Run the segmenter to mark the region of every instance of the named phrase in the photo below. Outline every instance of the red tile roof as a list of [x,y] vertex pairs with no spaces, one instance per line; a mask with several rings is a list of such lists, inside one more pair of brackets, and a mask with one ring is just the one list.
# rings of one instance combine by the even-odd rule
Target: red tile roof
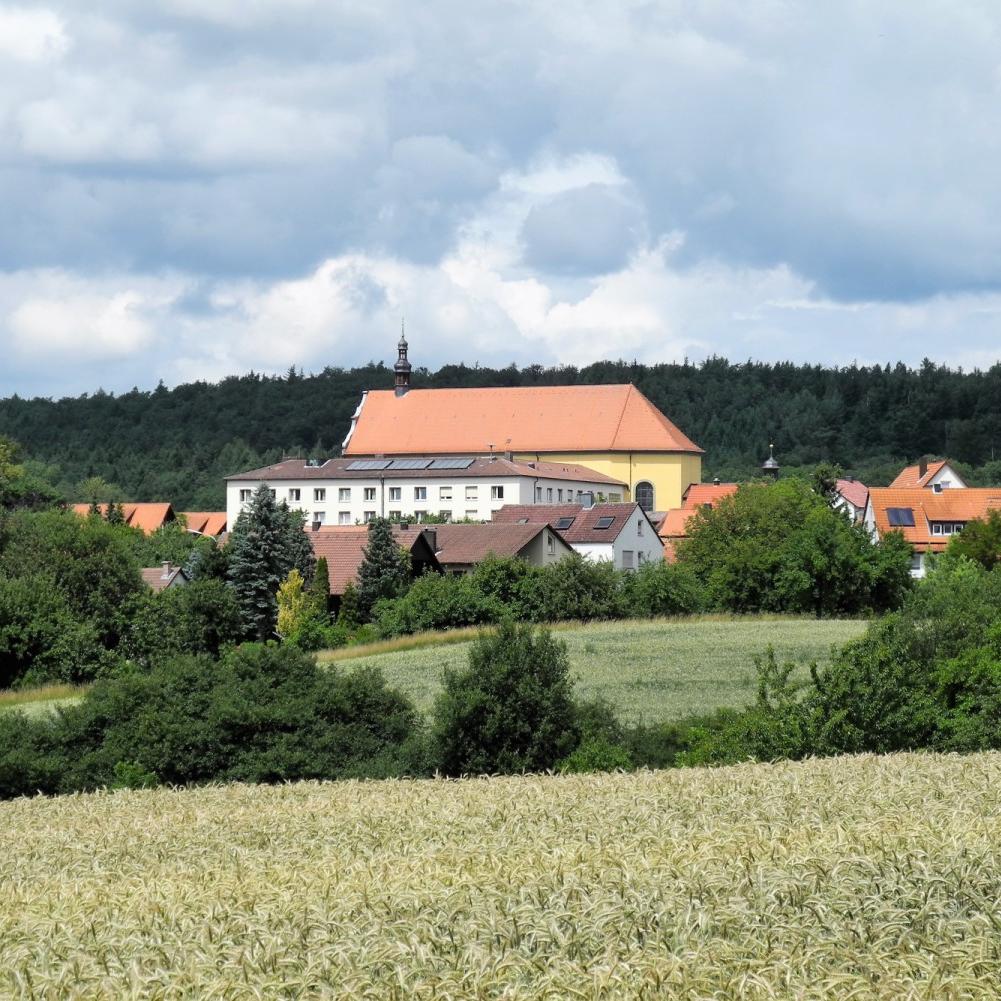
[[[912,546],[920,551],[942,551],[948,544],[950,536],[936,535],[932,532],[932,523],[965,523],[971,520],[985,517],[990,510],[1001,509],[1001,487],[952,489],[936,493],[922,487],[904,488],[870,488],[868,502],[878,533],[882,535],[890,531],[899,531]],[[890,508],[909,509],[913,512],[914,526],[890,526],[888,512]]]
[[898,488],[926,487],[930,480],[940,472],[942,468],[948,464],[948,460],[941,460],[927,463],[926,473],[922,476],[919,463],[905,467],[891,483],[889,487]]
[[[324,557],[327,561],[331,595],[342,595],[348,583],[357,583],[359,568],[364,558],[364,551],[368,543],[369,530],[367,526],[325,526],[315,531],[306,530],[316,558]],[[420,544],[423,531],[418,526],[405,529],[394,525],[393,530],[394,538],[401,547],[412,552]],[[434,547],[429,543],[432,553]]]
[[227,530],[227,512],[182,512],[188,531],[215,537],[222,535]]
[[180,566],[172,566],[167,568],[160,567],[142,568],[140,572],[143,580],[153,591],[159,593],[175,582],[179,575],[183,580],[188,579]]
[[[419,479],[428,478],[449,479],[524,476],[604,484],[625,488],[626,484],[622,481],[579,464],[546,461],[516,462],[497,455],[493,457],[471,457],[471,465],[464,469],[447,468],[355,470],[347,468],[359,460],[355,458],[339,458],[326,460],[321,466],[311,466],[302,458],[286,459],[272,465],[227,476],[228,481],[371,479]],[[423,456],[430,459],[434,456]]]
[[[588,509],[576,504],[555,505],[506,505],[493,513],[492,523],[529,523],[546,522],[569,543],[612,543],[635,515],[645,516],[635,502],[619,503],[599,503]],[[574,518],[568,529],[557,529],[559,518]],[[599,519],[608,517],[613,519],[609,527],[603,529],[596,527]],[[651,522],[651,531],[656,532]]]
[[[126,524],[134,528],[138,528],[148,535],[175,519],[174,513],[170,503],[160,502],[150,503],[124,503],[122,506]],[[87,516],[90,509],[90,504],[73,504],[72,509],[78,515]],[[108,504],[100,504],[98,507],[102,515],[106,515]]]
[[571,386],[479,388],[412,390],[399,397],[391,390],[367,392],[344,448],[344,455],[385,455],[483,453],[493,450],[535,453],[560,452],[655,451],[701,453],[700,449],[632,385],[579,385]]
[[678,541],[687,537],[689,521],[702,509],[707,506],[714,507],[720,500],[735,493],[740,485],[736,483],[699,483],[689,485],[683,496],[682,507],[666,512],[659,525],[658,530],[660,537],[664,540],[666,561],[673,562],[675,555],[675,546]]
[[[502,557],[515,557],[549,526],[542,520],[537,522],[523,523],[449,524],[436,526],[438,560],[444,567],[473,565],[481,562],[490,554]],[[571,551],[562,539],[558,539],[559,546],[566,554]]]
[[735,483],[692,483],[686,490],[683,496],[682,508],[691,509],[702,507],[707,504],[714,505],[722,498],[733,494],[737,491],[739,484]]
[[857,480],[839,479],[836,482],[837,492],[856,508],[860,509],[864,509],[868,496],[869,490],[866,485]]

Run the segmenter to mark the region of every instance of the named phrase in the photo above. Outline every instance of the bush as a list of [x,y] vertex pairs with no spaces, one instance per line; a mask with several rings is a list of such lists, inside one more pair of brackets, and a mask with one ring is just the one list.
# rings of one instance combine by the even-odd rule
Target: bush
[[405,772],[421,752],[417,713],[405,697],[387,687],[378,672],[364,670],[344,675],[331,668],[320,670],[312,659],[293,647],[246,645],[217,660],[189,656],[174,658],[145,673],[136,672],[98,683],[79,705],[60,711],[56,738],[64,756],[59,785],[60,792],[110,786],[122,780],[120,764],[172,784],[226,781],[271,782],[365,776],[378,777]]
[[703,610],[705,606],[705,597],[700,582],[689,565],[677,563],[657,562],[644,564],[634,573],[626,575],[623,584],[627,614],[638,617],[690,615]]
[[438,767],[446,775],[512,773],[547,770],[571,753],[579,744],[579,726],[573,699],[566,646],[546,631],[537,632],[506,620],[495,634],[480,636],[470,651],[468,668],[465,672],[446,671],[443,690],[434,707],[433,743]]
[[623,613],[623,603],[619,587],[619,575],[610,561],[590,561],[575,552],[556,563],[543,567],[529,567],[516,586],[512,611],[516,619],[540,623],[570,620],[587,620],[619,618]]
[[558,763],[558,770],[563,773],[602,772],[631,769],[632,760],[627,750],[622,746],[600,738],[582,741],[575,751]]
[[403,597],[379,601],[373,611],[374,623],[380,638],[426,631],[442,630],[497,621],[500,608],[479,590],[477,582],[469,576],[445,576],[431,572],[418,578]]
[[65,765],[50,719],[45,717],[35,720],[18,711],[0,711],[0,799],[56,792]]

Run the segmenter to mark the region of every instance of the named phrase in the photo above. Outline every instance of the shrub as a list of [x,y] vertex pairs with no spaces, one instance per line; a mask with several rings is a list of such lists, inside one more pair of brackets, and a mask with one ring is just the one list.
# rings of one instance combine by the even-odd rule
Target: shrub
[[34,719],[19,711],[0,712],[0,799],[55,792],[59,785],[64,763],[50,720],[45,717]]
[[631,769],[632,760],[627,750],[622,746],[597,737],[583,742],[571,754],[558,763],[557,767],[560,772],[569,773],[602,772]]
[[573,701],[566,646],[546,631],[537,632],[506,620],[495,634],[480,636],[470,651],[468,669],[462,672],[446,671],[443,689],[434,707],[433,741],[439,770],[448,775],[492,773],[516,773],[549,769],[575,749],[579,741],[579,726]]
[[640,617],[687,615],[703,610],[705,599],[700,582],[691,567],[687,564],[660,562],[643,564],[635,573],[626,575],[624,582],[624,595],[629,615]]
[[417,579],[403,597],[378,602],[373,611],[374,624],[380,637],[388,637],[425,631],[442,630],[496,621],[499,616],[499,606],[484,596],[471,576],[447,576],[431,573]]
[[145,673],[135,672],[96,684],[80,705],[65,709],[58,716],[57,738],[65,756],[59,787],[62,791],[111,786],[122,777],[115,770],[122,761],[171,785],[226,780],[266,782],[396,774],[407,768],[419,740],[417,713],[405,697],[387,687],[378,672],[364,671],[343,674],[331,668],[319,669],[313,659],[292,647],[245,645],[215,661],[205,657],[177,657]]
[[538,568],[531,566],[517,584],[512,610],[516,618],[538,623],[572,620],[587,620],[616,618],[622,616],[623,606],[619,588],[619,576],[610,561],[590,561],[575,552],[554,564]]

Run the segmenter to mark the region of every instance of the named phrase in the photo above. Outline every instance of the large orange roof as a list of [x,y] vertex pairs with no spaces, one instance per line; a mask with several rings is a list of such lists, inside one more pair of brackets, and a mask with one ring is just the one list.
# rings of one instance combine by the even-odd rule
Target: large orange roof
[[554,452],[660,451],[698,453],[702,451],[632,385],[581,385],[573,386],[479,388],[412,390],[399,397],[391,390],[370,391],[365,395],[344,447],[344,455],[483,454],[491,450],[535,453]]
[[227,528],[227,512],[183,512],[182,514],[186,521],[187,530],[194,533],[216,537],[225,532]]
[[735,483],[692,483],[686,490],[683,496],[683,508],[694,509],[708,505],[712,506],[724,497],[732,495],[737,491],[739,484]]
[[[1001,487],[952,489],[936,493],[922,487],[902,488],[870,488],[868,503],[879,535],[892,531],[900,531],[909,543],[920,550],[941,551],[948,545],[950,535],[933,534],[932,523],[965,523],[971,520],[984,518],[990,510],[1001,509]],[[890,508],[911,509],[915,526],[894,526],[890,524],[888,512]]]

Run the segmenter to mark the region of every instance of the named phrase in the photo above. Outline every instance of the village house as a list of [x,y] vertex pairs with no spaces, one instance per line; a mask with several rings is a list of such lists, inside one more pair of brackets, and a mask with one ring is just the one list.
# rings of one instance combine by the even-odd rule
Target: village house
[[[317,560],[322,556],[327,562],[330,594],[333,608],[337,608],[348,584],[358,584],[358,571],[364,559],[364,552],[369,540],[369,526],[325,526],[306,532]],[[426,572],[441,572],[441,567],[435,555],[436,545],[435,529],[396,525],[392,529],[394,538],[398,545],[410,554],[412,575],[416,577]]]
[[489,556],[519,559],[532,566],[544,566],[552,564],[572,554],[573,550],[551,526],[544,521],[520,523],[455,524],[436,526],[436,556],[443,569],[448,573],[459,575],[469,572]]
[[633,570],[647,562],[661,562],[664,549],[648,514],[635,502],[618,503],[599,503],[592,506],[574,505],[507,505],[495,513],[493,519],[496,524],[529,524],[545,520],[574,551],[593,561],[610,561],[619,570]]
[[738,488],[738,483],[722,483],[717,480],[712,483],[691,483],[683,494],[681,507],[667,511],[655,520],[662,543],[664,560],[674,562],[677,543],[687,537],[689,521],[701,510],[713,508],[720,500],[735,493]]
[[309,523],[345,525],[362,524],[380,516],[395,521],[406,519],[420,522],[431,516],[452,521],[489,521],[493,512],[505,504],[560,503],[590,497],[622,498],[627,490],[626,483],[576,464],[544,461],[519,462],[497,456],[436,457],[431,456],[371,459],[342,458],[325,460],[287,459],[273,465],[226,477],[227,519],[231,527],[260,484],[266,484],[276,501],[285,501],[290,508],[305,511]]
[[923,458],[919,463],[904,468],[890,484],[890,488],[921,488],[939,491],[947,489],[966,488],[966,483],[947,459],[932,461]]
[[193,534],[210,536],[218,540],[227,532],[228,519],[226,512],[182,512],[179,517],[183,519],[187,531]]
[[874,538],[881,538],[889,532],[898,531],[911,546],[913,552],[911,574],[918,579],[927,573],[929,556],[945,551],[952,536],[962,531],[970,520],[986,518],[990,511],[1001,509],[1001,487],[949,489],[936,490],[927,485],[905,488],[870,488],[863,523]]
[[701,451],[633,385],[591,385],[426,389],[411,389],[407,342],[401,338],[395,370],[396,389],[364,392],[343,445],[343,455],[356,458],[433,457],[505,455],[517,463],[542,462],[583,465],[624,486],[623,500],[636,500],[645,511],[678,507],[686,485],[701,480]]
[[[166,525],[176,521],[176,515],[170,502],[150,502],[148,503],[125,503],[121,504],[125,525],[139,529],[149,535]],[[85,503],[71,505],[73,512],[85,518],[90,512],[91,506]],[[98,510],[102,517],[107,517],[108,504],[98,504]]]
[[837,479],[832,505],[836,509],[845,511],[854,523],[863,520],[869,491],[866,485],[852,477],[846,477]]
[[160,567],[142,568],[140,572],[144,583],[155,592],[159,593],[168,589],[186,585],[189,581],[187,574],[181,567],[165,561]]

